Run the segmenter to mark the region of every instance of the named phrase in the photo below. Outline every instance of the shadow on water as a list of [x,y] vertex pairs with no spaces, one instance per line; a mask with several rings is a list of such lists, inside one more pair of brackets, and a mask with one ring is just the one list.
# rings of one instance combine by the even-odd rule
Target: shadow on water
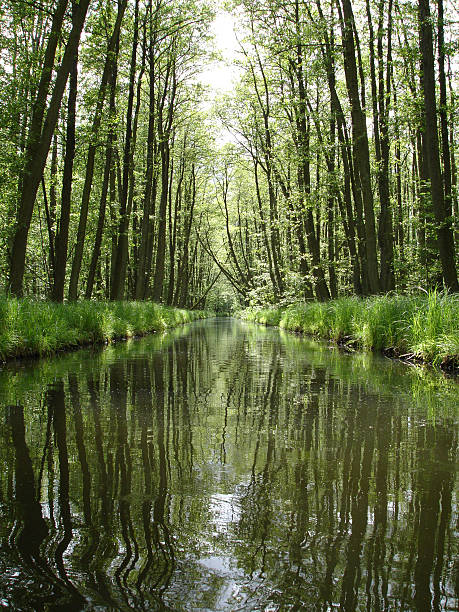
[[0,428],[0,606],[15,610],[301,610],[456,610],[459,605],[457,446],[457,385],[434,377],[421,380],[418,374],[399,364],[363,355],[350,356],[293,336],[226,318],[196,323],[163,336],[154,336],[98,351],[85,351],[36,364],[11,366],[0,372],[0,398],[5,412]]

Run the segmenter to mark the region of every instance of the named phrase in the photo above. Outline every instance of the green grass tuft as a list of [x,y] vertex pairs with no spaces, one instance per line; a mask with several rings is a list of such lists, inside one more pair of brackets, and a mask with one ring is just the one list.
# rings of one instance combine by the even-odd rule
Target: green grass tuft
[[106,302],[84,301],[66,304],[59,304],[0,296],[0,359],[4,360],[16,357],[49,355],[58,351],[84,345],[106,342],[119,338],[130,337],[167,329],[198,319],[213,315],[204,311],[190,311],[168,307],[149,302]]
[[377,351],[389,350],[398,355],[409,354],[420,360],[438,365],[443,362],[459,363],[459,295],[433,291],[428,294],[411,296],[395,295],[376,296],[367,298],[348,297],[326,302],[297,303],[283,309],[261,309],[251,308],[240,313],[241,318],[255,322],[278,326],[286,330],[297,331],[320,338],[330,339],[337,342],[352,344],[363,349]]

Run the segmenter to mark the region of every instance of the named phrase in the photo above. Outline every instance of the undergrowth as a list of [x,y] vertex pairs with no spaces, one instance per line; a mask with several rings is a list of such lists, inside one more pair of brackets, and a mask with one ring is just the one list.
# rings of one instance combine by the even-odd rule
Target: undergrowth
[[0,360],[16,357],[49,355],[58,351],[84,345],[108,342],[118,338],[124,338],[172,328],[199,318],[210,317],[210,313],[203,311],[190,311],[159,305],[152,302],[104,302],[86,301],[64,304],[0,296]]

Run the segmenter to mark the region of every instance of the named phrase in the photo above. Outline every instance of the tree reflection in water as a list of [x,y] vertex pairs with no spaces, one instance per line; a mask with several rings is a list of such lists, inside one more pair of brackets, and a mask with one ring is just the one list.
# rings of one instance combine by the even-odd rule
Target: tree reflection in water
[[199,323],[163,337],[152,337],[94,353],[84,352],[37,364],[7,368],[0,376],[6,418],[1,426],[1,605],[22,610],[116,609],[121,610],[200,609],[437,610],[458,608],[456,444],[457,420],[451,394],[434,393],[426,403],[410,396],[414,378],[403,366],[374,359],[359,370],[359,357],[344,356],[292,336],[228,320]]

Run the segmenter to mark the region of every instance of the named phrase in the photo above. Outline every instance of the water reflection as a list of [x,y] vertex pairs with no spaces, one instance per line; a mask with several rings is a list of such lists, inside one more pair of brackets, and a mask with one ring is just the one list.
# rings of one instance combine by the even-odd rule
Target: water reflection
[[1,517],[0,582],[1,604],[12,609],[33,610],[115,609],[120,610],[296,610],[457,610],[459,589],[457,486],[456,476],[457,420],[454,393],[425,392],[424,402],[412,396],[413,377],[404,367],[376,359],[370,364],[287,335],[230,320],[203,321],[163,337],[152,337],[94,353],[84,352],[30,366],[11,367],[0,373],[0,389],[6,417],[0,427],[0,501]]

